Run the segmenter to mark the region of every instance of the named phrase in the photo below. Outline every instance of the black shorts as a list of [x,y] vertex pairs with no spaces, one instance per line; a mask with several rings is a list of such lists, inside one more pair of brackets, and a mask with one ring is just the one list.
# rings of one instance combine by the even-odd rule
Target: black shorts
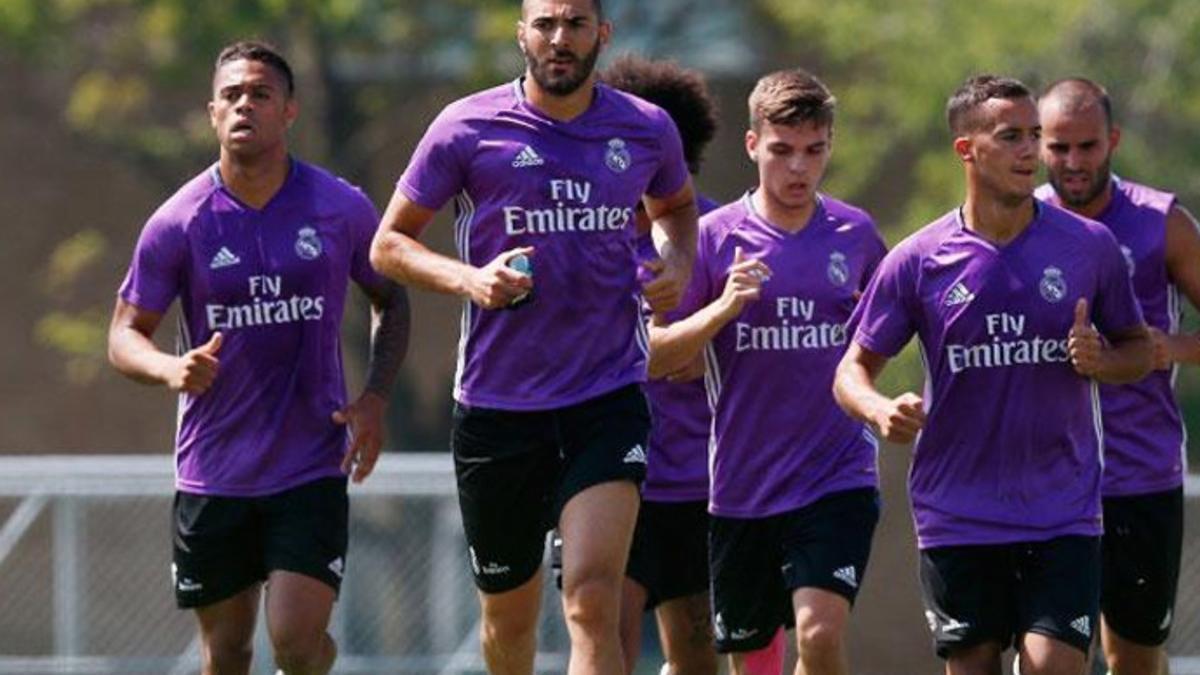
[[708,592],[709,583],[708,540],[709,519],[706,500],[686,502],[665,502],[643,501],[639,513],[626,574],[647,590],[647,601],[645,609],[649,610],[666,601]]
[[346,479],[334,477],[317,480],[274,495],[259,497],[225,497],[176,492],[173,508],[173,573],[176,601],[179,608],[203,607],[233,596],[254,584],[266,580],[271,571],[281,570],[303,574],[323,582],[338,592],[345,566],[348,538],[348,503]]
[[498,593],[516,588],[536,574],[544,556],[546,532],[556,524],[562,508],[573,496],[594,485],[614,481],[642,482],[646,473],[645,445],[651,417],[638,385],[631,385],[575,405],[547,411],[506,411],[455,404],[452,443],[463,520],[476,587],[487,593]]
[[710,547],[715,638],[718,653],[755,651],[768,645],[779,627],[795,625],[791,594],[798,588],[817,588],[837,593],[853,604],[867,567],[873,534],[880,512],[878,491],[872,487],[835,492],[799,509],[755,520],[711,516]]
[[1164,492],[1132,496],[1104,498],[1103,502],[1105,531],[1102,541],[1101,609],[1109,627],[1124,639],[1146,646],[1158,646],[1165,642],[1170,632],[1180,570],[1183,530],[1183,491],[1182,487]]
[[1027,632],[1042,634],[1070,645],[1086,653],[1092,640],[1099,609],[1100,571],[1100,537],[1064,536],[1045,541],[992,545],[968,545],[930,548],[920,551],[920,575],[923,599],[937,654],[944,659],[957,650],[995,641],[1003,650],[1018,643]]

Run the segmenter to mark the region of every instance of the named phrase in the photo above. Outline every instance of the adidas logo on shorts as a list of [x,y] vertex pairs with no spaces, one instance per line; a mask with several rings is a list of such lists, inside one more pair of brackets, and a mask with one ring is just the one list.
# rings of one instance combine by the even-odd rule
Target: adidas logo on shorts
[[1090,620],[1088,616],[1084,615],[1077,618],[1070,623],[1071,628],[1078,632],[1085,637],[1091,637],[1091,631]]
[[329,563],[328,569],[336,575],[340,580],[343,576],[344,572],[344,561],[342,557],[338,557]]
[[855,569],[852,565],[837,569],[833,572],[832,576],[853,588],[858,588],[858,583]]
[[240,259],[227,248],[223,246],[214,256],[210,263],[210,269],[214,270],[231,266],[240,263]]
[[511,164],[515,168],[520,168],[543,165],[545,162],[530,145],[526,145],[518,154]]
[[641,444],[638,444],[629,450],[624,457],[623,462],[628,464],[630,463],[647,464],[647,459],[646,454]]

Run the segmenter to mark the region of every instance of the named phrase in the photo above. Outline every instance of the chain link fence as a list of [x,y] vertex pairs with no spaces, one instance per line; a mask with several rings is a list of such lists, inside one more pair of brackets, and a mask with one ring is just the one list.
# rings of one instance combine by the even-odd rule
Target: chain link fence
[[[193,614],[175,609],[170,574],[170,504],[174,484],[171,457],[0,457],[0,673],[144,673],[184,675],[200,671]],[[330,630],[341,647],[336,673],[483,673],[478,645],[477,602],[466,557],[450,459],[448,455],[395,455],[384,458],[367,484],[352,487],[351,528],[347,572]],[[556,592],[546,591],[538,664],[540,672],[565,672],[567,639]],[[254,673],[273,673],[265,630],[259,625]]]
[[[173,491],[173,462],[168,456],[74,457],[0,457],[0,674],[42,675],[59,673],[189,675],[200,670],[193,615],[174,608],[170,569],[170,502]],[[478,608],[465,550],[449,455],[387,455],[366,484],[352,487],[351,547],[345,579],[331,629],[341,648],[335,674],[460,674],[485,672],[478,648]],[[1194,475],[1187,486],[1185,545],[1175,625],[1169,647],[1172,675],[1200,674],[1200,484]],[[904,633],[903,644],[924,654],[929,649],[924,629],[903,630],[920,615],[912,601],[884,607],[883,599],[905,589],[888,588],[889,553],[878,535],[874,579],[855,615],[860,627],[851,638],[857,649],[892,649],[890,633]],[[537,664],[539,673],[565,673],[568,642],[557,592],[546,582]],[[265,629],[259,625],[254,674],[273,674]],[[861,673],[899,675],[893,668],[864,667]],[[900,561],[911,559],[911,541],[887,544],[905,549]],[[642,664],[656,672],[655,657],[643,653]],[[893,570],[914,583],[915,574]],[[650,633],[643,649],[654,650]]]

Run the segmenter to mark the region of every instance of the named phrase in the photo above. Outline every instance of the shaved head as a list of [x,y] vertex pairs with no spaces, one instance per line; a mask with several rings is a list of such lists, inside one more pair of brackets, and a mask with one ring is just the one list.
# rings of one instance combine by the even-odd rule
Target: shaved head
[[1110,97],[1104,87],[1088,79],[1076,77],[1063,79],[1053,83],[1044,90],[1039,100],[1039,109],[1047,110],[1052,108],[1071,115],[1082,113],[1098,107],[1103,111],[1107,125],[1111,129],[1113,121]]
[[[599,21],[604,21],[604,13],[602,0],[590,0]],[[522,0],[522,17],[526,19],[531,5],[539,1],[540,0]]]

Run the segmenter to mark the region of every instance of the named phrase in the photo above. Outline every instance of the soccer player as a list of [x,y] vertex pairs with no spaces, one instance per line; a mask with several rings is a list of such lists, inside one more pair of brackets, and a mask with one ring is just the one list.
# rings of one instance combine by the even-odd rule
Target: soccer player
[[1102,541],[1101,636],[1106,660],[1112,672],[1121,675],[1159,675],[1167,658],[1162,647],[1169,635],[1179,573],[1183,527],[1184,429],[1172,387],[1178,363],[1200,363],[1200,338],[1178,332],[1180,290],[1194,307],[1200,307],[1200,240],[1195,219],[1168,193],[1113,176],[1110,162],[1120,140],[1120,128],[1113,123],[1110,98],[1104,88],[1090,80],[1073,78],[1051,84],[1038,102],[1043,131],[1041,157],[1048,170],[1049,182],[1036,193],[1045,200],[1107,225],[1121,245],[1135,292],[1154,342],[1154,372],[1142,380],[1122,386],[1100,386],[1105,460],[1102,488],[1105,531]]
[[[358,482],[370,475],[381,448],[384,404],[409,340],[406,293],[371,270],[368,252],[378,212],[362,192],[326,172],[289,156],[286,133],[298,114],[291,69],[283,57],[266,45],[241,41],[224,49],[217,57],[208,112],[221,148],[218,162],[185,184],[150,217],[141,234],[115,307],[109,333],[109,358],[119,371],[138,382],[166,385],[180,394],[176,444],[177,488],[174,504],[174,584],[178,606],[196,610],[205,675],[249,672],[253,633],[265,581],[267,623],[277,665],[288,675],[328,673],[337,650],[326,630],[346,563],[348,520],[347,472]],[[339,333],[347,287],[351,278],[370,296],[377,318],[365,391],[350,404],[346,399]],[[181,355],[161,352],[151,340],[165,311],[178,296],[181,304]]]
[[[717,672],[717,657],[713,647],[708,575],[707,450],[711,418],[702,378],[704,361],[697,355],[692,368],[673,374],[672,381],[661,379],[646,382],[642,388],[653,415],[647,450],[647,471],[622,593],[621,636],[627,674],[634,671],[640,651],[643,612],[654,610],[666,663],[663,674],[703,675]],[[716,133],[716,107],[699,73],[666,61],[652,61],[632,56],[620,57],[601,73],[601,80],[616,89],[633,94],[665,109],[679,129],[685,157],[692,175],[698,173],[704,148]],[[659,258],[644,211],[638,210],[638,258],[647,262]],[[696,199],[701,215],[716,208],[716,203],[701,196]],[[684,318],[672,311],[666,319]]]
[[[966,178],[966,202],[904,240],[885,258],[855,312],[853,341],[838,370],[834,394],[847,412],[874,425],[888,441],[906,443],[918,436],[909,485],[920,551],[920,571],[926,611],[938,653],[950,674],[998,674],[1001,652],[1015,644],[1023,675],[1079,675],[1083,670],[1098,610],[1101,534],[1099,431],[1094,382],[1130,382],[1149,372],[1151,346],[1115,240],[1106,228],[1033,198],[1040,127],[1032,93],[1015,79],[983,75],[970,78],[947,101],[948,122]],[[884,365],[916,333],[926,368],[925,394],[882,395],[873,384]]]
[[817,191],[831,155],[835,100],[823,83],[802,69],[774,72],[759,80],[749,98],[750,127],[746,134],[746,151],[758,169],[759,185],[740,199],[703,217],[694,274],[681,309],[689,318],[652,329],[651,375],[675,372],[706,351],[708,393],[714,416],[710,455],[711,569],[716,650],[730,654],[734,673],[779,673],[782,667],[783,627],[795,626],[799,658],[796,673],[848,674],[845,635],[852,604],[862,581],[879,512],[876,469],[876,440],[863,423],[843,414],[830,395],[834,370],[846,347],[846,325],[860,293],[886,249],[868,213]]
[[[452,103],[434,121],[419,144],[384,215],[371,254],[376,268],[399,282],[464,298],[452,443],[469,554],[481,603],[483,655],[492,673],[530,673],[533,665],[546,531],[556,523],[563,539],[563,604],[571,641],[570,673],[623,673],[618,630],[620,590],[639,502],[638,485],[644,476],[648,411],[638,385],[645,372],[645,338],[639,314],[642,295],[657,313],[674,308],[689,277],[695,249],[696,205],[677,130],[667,114],[655,106],[596,82],[595,61],[612,34],[599,0],[525,0],[516,36],[527,65],[524,76]],[[458,259],[431,252],[416,239],[438,209],[455,196]],[[661,259],[647,266],[640,290],[635,255],[635,209],[643,196],[647,213],[662,236]]]

